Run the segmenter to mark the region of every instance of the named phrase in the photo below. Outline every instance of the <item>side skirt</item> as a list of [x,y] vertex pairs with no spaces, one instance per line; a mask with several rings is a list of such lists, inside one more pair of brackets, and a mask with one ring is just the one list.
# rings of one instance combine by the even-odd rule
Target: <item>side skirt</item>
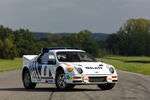
[[51,84],[55,84],[55,79],[39,79],[33,78],[30,80],[34,83],[44,83]]

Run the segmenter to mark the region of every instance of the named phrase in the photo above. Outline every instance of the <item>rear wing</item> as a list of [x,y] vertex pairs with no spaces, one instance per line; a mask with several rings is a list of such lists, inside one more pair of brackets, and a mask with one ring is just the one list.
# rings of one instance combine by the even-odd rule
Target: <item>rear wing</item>
[[37,55],[23,55],[23,66],[28,65],[30,61],[34,59]]

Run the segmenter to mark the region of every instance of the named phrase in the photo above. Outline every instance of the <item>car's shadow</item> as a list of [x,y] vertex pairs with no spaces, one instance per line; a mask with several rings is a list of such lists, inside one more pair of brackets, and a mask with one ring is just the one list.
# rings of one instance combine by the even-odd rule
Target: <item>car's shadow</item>
[[75,88],[68,90],[60,90],[56,88],[38,88],[32,89],[18,88],[0,88],[0,91],[16,91],[29,92],[74,92],[87,91],[103,91],[100,89],[85,89],[81,88],[83,89],[79,88]]

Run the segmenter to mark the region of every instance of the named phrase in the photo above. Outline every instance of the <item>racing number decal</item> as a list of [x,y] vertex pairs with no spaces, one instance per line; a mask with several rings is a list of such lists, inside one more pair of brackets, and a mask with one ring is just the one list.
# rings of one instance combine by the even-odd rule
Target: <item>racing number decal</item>
[[41,78],[45,78],[43,79],[48,78],[52,78],[52,76],[51,71],[49,66],[45,65],[43,65],[41,71]]

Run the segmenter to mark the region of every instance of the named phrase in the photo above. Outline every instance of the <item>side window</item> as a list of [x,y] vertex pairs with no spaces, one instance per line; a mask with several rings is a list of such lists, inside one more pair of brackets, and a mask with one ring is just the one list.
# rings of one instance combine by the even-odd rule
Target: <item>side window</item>
[[47,64],[48,58],[48,53],[46,53],[42,56],[41,57],[41,63],[43,64]]
[[48,59],[51,60],[55,60],[55,58],[54,54],[51,53],[48,55]]
[[42,56],[41,57],[41,63],[44,64],[48,64],[49,59],[50,60],[54,60],[55,58],[55,57],[53,53],[46,53]]

